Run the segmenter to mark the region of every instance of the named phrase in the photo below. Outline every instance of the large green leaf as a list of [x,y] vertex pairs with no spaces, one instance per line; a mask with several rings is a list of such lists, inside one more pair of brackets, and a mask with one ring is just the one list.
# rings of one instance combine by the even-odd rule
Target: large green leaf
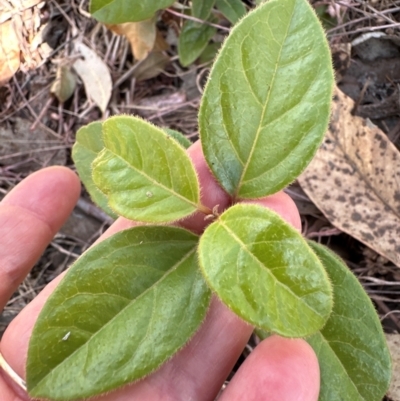
[[299,337],[308,335],[320,329],[326,321],[332,308],[332,296],[329,281],[321,263],[298,232],[275,213],[260,206],[239,204],[230,208],[205,230],[199,244],[199,258],[201,269],[210,287],[228,307],[245,320],[263,329],[290,337]]
[[216,0],[192,0],[192,13],[194,17],[205,20],[208,18],[214,5]]
[[329,49],[321,25],[307,0],[271,0],[247,15],[235,27],[226,41],[210,74],[202,100],[199,117],[200,131],[203,149],[208,164],[218,180],[228,193],[239,198],[257,198],[276,192],[295,179],[311,160],[321,141],[328,124],[333,83],[333,73]]
[[241,18],[246,14],[246,8],[241,0],[216,0],[216,6],[229,21],[234,24]]
[[91,164],[98,154],[104,147],[102,136],[102,124],[99,122],[93,122],[79,129],[76,135],[76,141],[72,149],[72,157],[77,169],[80,178],[91,197],[94,202],[109,215],[115,219],[118,217],[108,205],[107,197],[101,192],[98,189],[95,185],[92,178],[92,169]]
[[45,305],[34,328],[28,351],[27,376],[28,393],[33,397],[60,400],[82,399],[105,392],[140,378],[152,372],[185,344],[203,321],[209,304],[210,294],[197,265],[196,249],[198,237],[181,228],[141,226],[118,233],[89,250],[74,264]]
[[319,401],[381,401],[389,385],[391,373],[391,359],[379,319],[371,301],[356,278],[337,256],[326,248],[309,240],[309,244],[323,263],[333,284],[334,298],[334,304],[331,316],[322,330],[308,339],[308,341],[315,351],[318,357],[321,371],[321,388]]
[[183,25],[179,38],[178,49],[179,59],[182,66],[188,66],[191,64],[200,56],[207,46],[210,40],[214,35],[216,31],[214,27],[201,23],[188,20]]
[[119,214],[129,219],[148,222],[167,222],[179,219],[191,214],[201,207],[199,203],[199,186],[196,174],[193,166],[183,147],[161,130],[139,118],[124,116],[118,116],[109,119],[103,123],[103,138],[105,147],[93,162],[93,180],[96,185],[108,198],[109,206]]
[[110,24],[118,24],[126,22],[132,22],[144,20],[151,18],[157,11],[171,6],[174,2],[174,0],[154,0],[150,1],[146,0],[90,0],[90,12],[94,18],[103,23]]

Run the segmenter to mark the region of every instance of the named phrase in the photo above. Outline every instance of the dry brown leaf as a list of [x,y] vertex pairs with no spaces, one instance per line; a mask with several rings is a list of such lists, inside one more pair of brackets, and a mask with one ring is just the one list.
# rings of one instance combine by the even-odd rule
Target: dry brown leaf
[[362,118],[350,115],[355,103],[337,88],[335,92],[330,127],[324,141],[310,165],[299,178],[299,183],[310,198],[329,220],[332,224],[362,242],[400,267],[400,153],[381,130]]
[[104,113],[111,96],[112,88],[112,82],[110,73],[108,67],[100,57],[96,53],[81,42],[74,42],[74,47],[75,51],[80,57],[74,62],[73,67],[84,83],[86,94],[90,98],[97,104],[102,111]]
[[0,24],[7,20],[11,18],[15,15],[17,15],[27,9],[35,6],[42,2],[42,0],[0,0]]
[[389,349],[392,359],[392,377],[389,389],[386,395],[393,401],[400,401],[400,334],[386,334],[386,338]]
[[50,92],[54,94],[60,102],[64,102],[70,98],[75,90],[76,82],[75,76],[71,73],[70,68],[66,66],[58,66],[56,74],[56,78],[51,87]]
[[11,79],[18,69],[20,65],[20,47],[18,37],[14,27],[13,23],[11,20],[4,22],[0,25],[0,87],[6,83]]
[[151,19],[138,22],[131,22],[115,25],[109,25],[108,28],[117,34],[125,36],[131,44],[132,51],[135,58],[140,61],[145,59],[154,47],[156,39],[156,31],[155,18],[151,18]]
[[141,62],[137,64],[137,68],[135,70],[133,74],[137,81],[141,81],[149,79],[154,77],[158,75],[162,71],[163,71],[165,67],[170,61],[169,57],[162,52],[156,51],[150,53],[146,59]]

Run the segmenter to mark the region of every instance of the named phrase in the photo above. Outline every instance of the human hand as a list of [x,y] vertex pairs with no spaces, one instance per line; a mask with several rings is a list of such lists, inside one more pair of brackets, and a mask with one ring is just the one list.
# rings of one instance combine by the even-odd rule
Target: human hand
[[[205,322],[186,346],[158,370],[143,380],[98,398],[102,401],[133,401],[137,400],[156,401],[204,401],[214,400],[225,379],[230,372],[252,333],[253,327],[241,320],[214,297]],[[33,174],[16,187],[0,204],[0,309],[4,308],[6,302],[27,274],[72,210],[80,192],[79,180],[70,170],[60,167],[51,167]],[[272,336],[259,344],[242,365],[218,401],[254,401],[259,400],[278,401],[317,401],[319,390],[319,371],[317,358],[309,345],[302,339],[287,339],[277,336]],[[19,376],[24,377],[29,337],[38,314],[48,297],[59,281],[60,277],[47,286],[15,319],[4,334],[0,347],[1,354]],[[196,167],[202,188],[202,204],[212,207],[218,203],[220,212],[228,205],[229,199],[214,180],[205,163],[199,143],[195,143],[188,151]],[[256,202],[274,210],[294,226],[300,229],[300,219],[293,201],[282,192]],[[15,386],[7,386],[4,373],[0,379],[0,401],[30,400],[27,396],[19,393]],[[183,226],[196,232],[201,232],[205,225],[204,216],[199,214],[185,220]],[[99,240],[135,224],[120,217]]]

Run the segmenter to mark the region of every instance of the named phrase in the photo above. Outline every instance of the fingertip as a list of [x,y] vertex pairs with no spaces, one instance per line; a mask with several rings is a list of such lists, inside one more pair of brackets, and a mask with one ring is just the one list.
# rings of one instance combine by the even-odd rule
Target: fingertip
[[54,235],[70,214],[80,195],[81,186],[79,178],[74,172],[67,168],[62,166],[52,166],[40,170],[33,173],[24,180],[18,185],[3,199],[2,204],[24,209],[35,215],[41,220],[47,222]]
[[220,401],[234,401],[239,400],[254,401],[264,399],[271,401],[317,401],[319,393],[320,375],[318,360],[311,346],[304,339],[289,339],[274,335],[259,344],[242,365],[221,397]]

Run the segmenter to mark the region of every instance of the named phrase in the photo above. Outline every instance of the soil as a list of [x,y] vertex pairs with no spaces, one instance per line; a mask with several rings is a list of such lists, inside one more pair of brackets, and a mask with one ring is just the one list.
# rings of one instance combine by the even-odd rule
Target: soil
[[[165,44],[162,64],[140,67],[133,57],[128,42],[87,16],[87,1],[74,0],[70,2],[59,0],[42,2],[30,8],[28,16],[36,18],[35,29],[23,20],[25,36],[21,39],[28,41],[44,26],[46,31],[39,51],[24,59],[18,72],[0,88],[0,199],[24,178],[32,172],[49,165],[63,165],[75,170],[70,154],[76,132],[82,125],[120,113],[134,113],[142,116],[157,125],[177,129],[193,141],[198,138],[197,113],[202,89],[211,65],[210,61],[200,61],[184,69],[177,59],[176,36],[181,22],[180,18],[165,12],[159,17],[158,28]],[[400,1],[370,0],[363,2],[312,1],[326,28],[333,55],[338,87],[356,102],[354,114],[369,119],[383,130],[399,150],[400,147]],[[316,239],[330,247],[339,254],[358,277],[373,301],[381,318],[386,333],[400,333],[400,275],[398,267],[358,241],[334,227],[307,197],[298,184],[294,183],[287,191],[293,197],[300,211],[306,237]],[[86,192],[82,190],[81,198],[69,220],[56,236],[8,304],[0,317],[0,335],[18,312],[38,294],[44,286],[64,270],[109,227],[111,220],[92,203]],[[71,97],[62,104],[49,91],[60,65],[71,65],[71,40],[77,35],[82,35],[86,44],[105,61],[111,73],[113,85],[111,99],[104,113],[87,97],[84,86],[79,79]],[[245,358],[258,341],[253,337],[241,359]],[[214,41],[221,42],[227,31],[220,29]],[[252,7],[252,1],[245,1],[247,7]],[[162,65],[162,72],[156,71]]]

